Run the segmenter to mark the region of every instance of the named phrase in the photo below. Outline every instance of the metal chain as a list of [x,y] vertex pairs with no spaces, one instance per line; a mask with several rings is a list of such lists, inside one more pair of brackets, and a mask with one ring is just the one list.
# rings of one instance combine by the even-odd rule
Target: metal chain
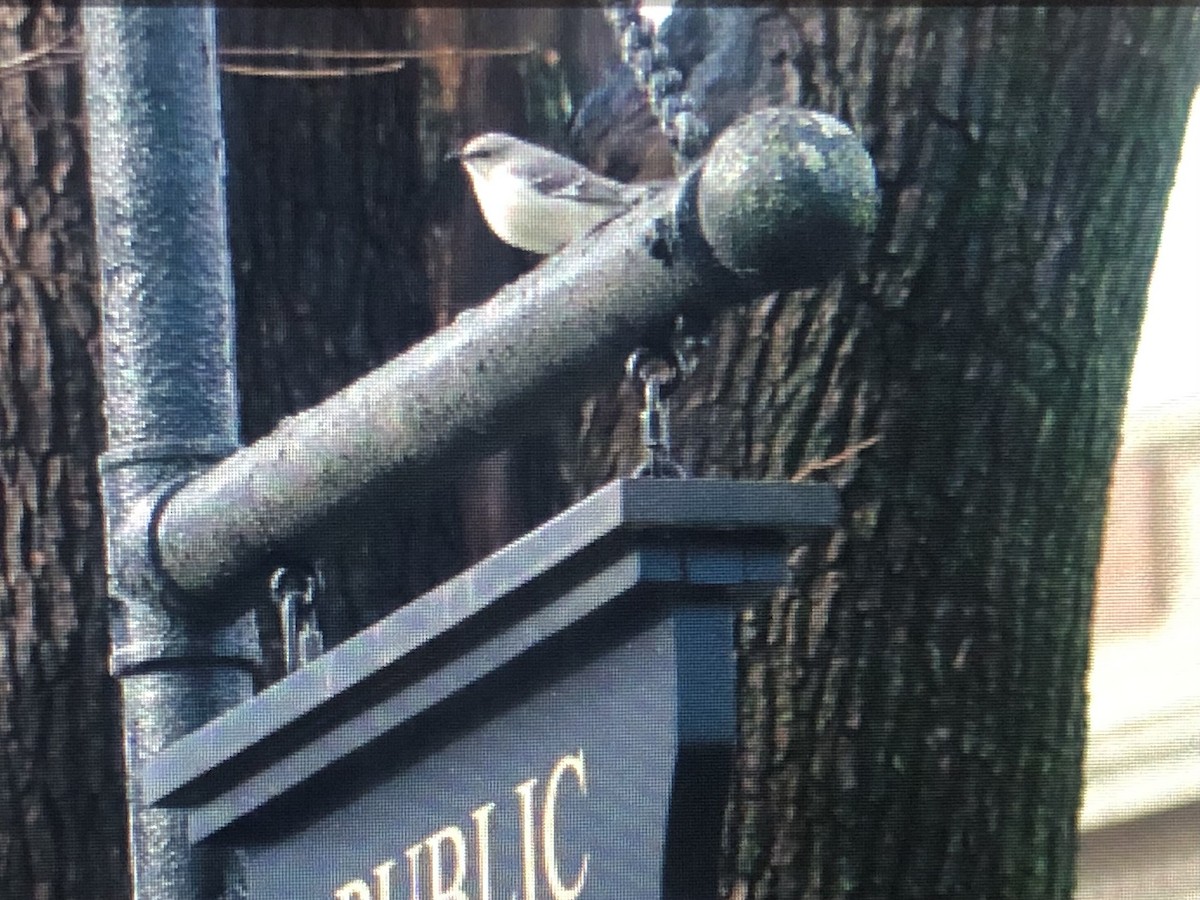
[[653,23],[643,17],[635,4],[615,2],[606,7],[606,14],[617,36],[623,59],[635,76],[641,88],[646,92],[650,107],[676,154],[677,168],[681,170],[697,159],[707,144],[710,130],[696,109],[693,99],[684,88],[684,79],[680,70],[671,64],[668,48],[659,41]]
[[643,389],[643,408],[640,416],[644,454],[643,461],[632,477],[675,478],[687,478],[687,471],[672,458],[671,449],[669,410],[666,401],[678,386],[682,376],[680,366],[667,362],[644,349],[638,349],[629,356],[626,363],[627,375],[642,382]]
[[273,601],[278,610],[281,630],[285,672],[289,674],[310,663],[323,652],[323,637],[317,622],[315,600],[317,577],[313,571],[302,568],[279,567],[275,570],[270,579],[270,589]]
[[[685,88],[683,73],[670,63],[670,51],[659,39],[654,24],[639,13],[637,5],[617,0],[606,7],[606,15],[616,34],[622,57],[646,95],[650,107],[675,154],[677,171],[682,172],[699,157],[708,144],[710,129],[697,110],[695,102]],[[683,379],[693,372],[698,362],[698,351],[709,343],[698,323],[681,316],[676,321],[670,349],[671,361],[642,347],[631,354],[625,364],[628,376],[642,382],[643,408],[640,415],[644,458],[633,477],[686,478],[688,473],[672,456],[668,399]]]

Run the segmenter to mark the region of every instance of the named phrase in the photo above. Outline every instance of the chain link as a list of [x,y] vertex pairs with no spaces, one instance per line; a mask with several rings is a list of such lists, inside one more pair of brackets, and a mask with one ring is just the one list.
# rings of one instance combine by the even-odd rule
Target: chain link
[[678,386],[683,374],[679,366],[653,354],[644,348],[633,352],[627,359],[626,370],[629,377],[639,380],[643,387],[643,408],[640,416],[644,454],[643,463],[633,472],[633,477],[676,478],[687,478],[687,471],[672,458],[669,411],[667,400]]
[[[710,129],[699,113],[691,95],[685,90],[683,73],[670,62],[670,51],[659,39],[653,23],[641,15],[635,3],[613,2],[606,7],[606,15],[615,32],[622,57],[646,95],[650,107],[675,154],[677,171],[682,172],[701,155],[710,140]],[[644,458],[633,477],[687,478],[687,471],[672,458],[668,398],[697,365],[698,353],[708,342],[696,324],[681,317],[676,320],[669,360],[643,348],[632,353],[626,363],[626,375],[641,382],[643,393],[643,408],[640,415]]]
[[273,572],[270,581],[270,591],[279,615],[285,672],[289,674],[308,664],[323,652],[323,637],[317,622],[315,601],[317,576],[314,572],[303,567],[280,567]]
[[699,114],[691,95],[684,89],[684,79],[680,70],[671,64],[669,49],[659,41],[653,23],[642,16],[634,4],[615,2],[606,7],[606,15],[616,34],[623,61],[628,65],[647,97],[650,107],[676,155],[678,171],[697,159],[706,147],[710,134],[707,124]]

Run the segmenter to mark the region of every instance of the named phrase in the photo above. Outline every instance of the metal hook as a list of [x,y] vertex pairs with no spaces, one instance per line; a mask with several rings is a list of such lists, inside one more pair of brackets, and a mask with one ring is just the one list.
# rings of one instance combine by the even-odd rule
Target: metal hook
[[645,453],[644,462],[633,472],[633,477],[654,477],[687,478],[686,470],[671,457],[669,412],[666,399],[678,386],[682,378],[680,366],[651,355],[647,349],[637,349],[629,356],[626,363],[627,374],[643,383],[643,407],[640,417],[642,428],[642,442]]
[[[315,596],[317,577],[313,571],[280,566],[274,571],[270,580],[271,595],[279,613],[285,672],[289,674],[312,661],[323,652],[323,637],[316,620]],[[300,576],[298,584],[294,578]]]

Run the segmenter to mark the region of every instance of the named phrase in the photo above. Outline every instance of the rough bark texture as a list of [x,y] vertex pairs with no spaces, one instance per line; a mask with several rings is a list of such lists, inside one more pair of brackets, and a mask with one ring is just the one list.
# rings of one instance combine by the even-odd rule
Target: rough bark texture
[[103,436],[99,391],[97,294],[79,68],[32,52],[61,44],[75,24],[75,15],[49,7],[4,7],[0,19],[0,89],[0,459],[0,897],[46,899],[121,896],[127,891],[124,808],[115,684],[106,673],[107,650],[101,523],[95,462]]
[[865,266],[820,293],[771,298],[720,324],[716,348],[679,403],[678,427],[686,461],[698,472],[784,478],[863,440],[879,439],[850,463],[827,471],[844,488],[845,522],[828,541],[795,554],[795,585],[744,622],[743,748],[728,822],[730,891],[749,897],[1066,897],[1071,890],[1082,749],[1090,601],[1109,471],[1160,222],[1197,73],[1198,18],[1195,10],[845,10],[760,17],[775,44],[793,27],[799,43],[772,58],[797,77],[754,78],[753,95],[773,82],[786,98],[838,114],[862,133],[879,167],[884,211]]
[[[743,621],[742,745],[728,818],[727,888],[737,898],[1067,897],[1072,879],[1090,597],[1108,474],[1148,273],[1199,61],[1200,22],[1194,10],[724,10],[694,16],[674,37],[695,95],[716,130],[746,109],[792,102],[838,114],[862,134],[880,169],[884,214],[864,265],[823,290],[768,297],[717,321],[712,346],[673,404],[678,454],[695,473],[788,478],[855,446],[842,463],[813,471],[842,485],[846,521],[828,540],[795,553],[793,585]],[[570,10],[229,10],[220,13],[222,46],[556,48],[556,54],[444,56],[385,75],[315,80],[223,77],[245,439],[250,440],[408,345],[531,263],[487,234],[458,176],[441,168],[441,155],[463,136],[498,127],[563,145],[569,91],[598,82],[608,48],[605,24]],[[94,461],[100,442],[94,274],[79,108],[79,68],[73,64],[0,69],[0,182],[5,190],[0,228],[0,534],[0,897],[122,897],[126,894],[114,687],[104,673],[101,549]],[[369,537],[330,548],[323,621],[334,642],[637,460],[635,397],[624,385],[590,401],[553,444],[535,435],[423,508],[398,510]],[[645,114],[613,88],[609,119],[593,111],[575,132],[597,167],[618,175],[663,174]],[[0,13],[0,60],[55,42],[72,23],[51,9]]]
[[[1200,70],[1200,23],[1194,10],[832,10],[695,12],[672,32],[676,52],[694,59],[688,82],[718,129],[740,111],[771,103],[796,103],[837,114],[861,133],[876,162],[884,197],[881,220],[865,265],[821,291],[773,296],[718,321],[713,348],[674,402],[678,455],[697,474],[754,478],[829,477],[843,488],[844,522],[828,540],[795,553],[793,585],[745,619],[742,635],[741,748],[727,822],[726,890],[735,898],[1062,898],[1072,890],[1084,731],[1090,607],[1108,480],[1146,289],[1188,107]],[[630,396],[599,398],[585,408],[576,482],[592,486],[633,464],[634,405]]]

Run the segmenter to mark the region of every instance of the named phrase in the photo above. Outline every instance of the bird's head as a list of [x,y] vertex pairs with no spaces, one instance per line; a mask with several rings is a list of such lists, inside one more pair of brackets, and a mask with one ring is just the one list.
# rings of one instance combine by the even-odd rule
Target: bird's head
[[512,159],[518,153],[524,142],[507,134],[496,132],[488,132],[472,138],[459,149],[448,154],[446,159],[454,159],[462,163],[471,174],[485,175],[494,167]]

